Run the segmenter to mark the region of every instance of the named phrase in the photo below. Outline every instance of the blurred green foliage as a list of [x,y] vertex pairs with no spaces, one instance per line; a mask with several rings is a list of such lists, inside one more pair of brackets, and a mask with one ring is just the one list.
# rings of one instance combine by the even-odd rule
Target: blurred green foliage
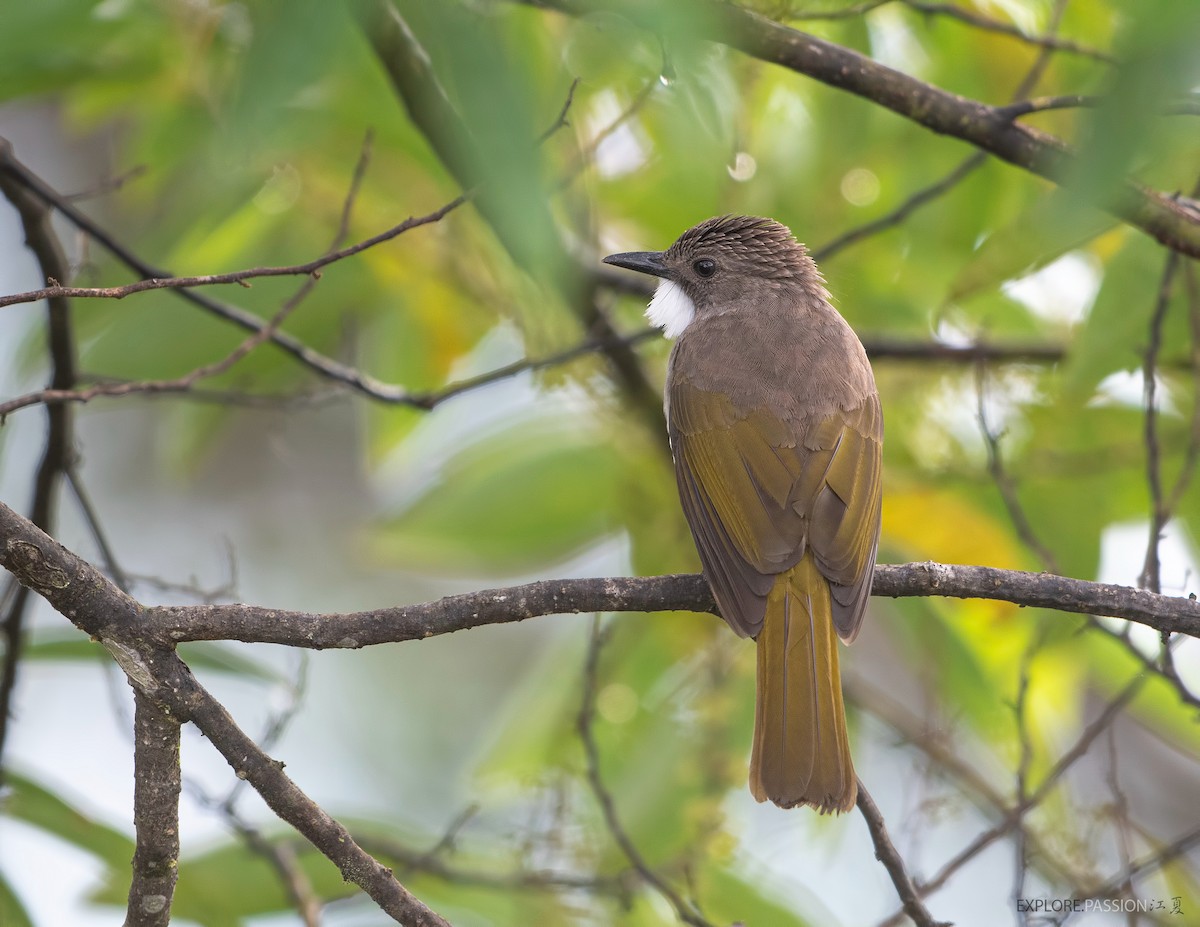
[[[768,213],[816,249],[849,229],[886,215],[972,153],[867,102],[696,39],[688,4],[665,5],[661,39],[607,12],[573,18],[515,2],[405,0],[398,4],[476,148],[461,155],[484,200],[329,269],[284,328],[312,347],[415,391],[438,390],[479,365],[489,333],[514,331],[527,357],[539,358],[584,340],[594,298],[621,332],[639,328],[642,302],[593,287],[597,256],[615,250],[665,247],[686,227],[718,212]],[[839,307],[862,337],[1038,342],[1062,347],[1062,363],[994,366],[984,381],[1007,468],[1038,535],[1066,575],[1096,578],[1104,530],[1149,513],[1139,403],[1099,390],[1110,376],[1139,371],[1166,254],[1101,210],[1115,182],[1130,172],[1165,191],[1192,189],[1200,153],[1193,119],[1162,116],[1164,103],[1196,85],[1200,5],[1172,0],[1091,0],[1067,4],[1060,34],[1121,57],[1122,67],[1063,50],[1050,55],[1035,94],[1105,94],[1095,111],[1055,110],[1026,121],[1080,145],[1084,194],[1065,195],[1011,166],[989,161],[899,225],[843,249],[822,265]],[[147,172],[89,208],[147,260],[185,274],[307,261],[329,246],[365,133],[374,133],[368,174],[353,206],[352,241],[443,205],[461,192],[453,168],[407,115],[348,3],[49,0],[6,4],[0,16],[0,97],[50,103],[115,176],[139,165]],[[482,409],[479,426],[437,470],[361,532],[375,561],[449,577],[549,576],[579,553],[620,537],[638,573],[695,570],[696,560],[676,503],[663,440],[630,411],[605,360],[591,353],[531,378],[542,400],[520,415],[490,415],[487,386],[454,401]],[[664,615],[619,617],[602,659],[595,726],[604,774],[632,837],[650,862],[678,876],[681,865],[714,923],[822,924],[820,907],[782,901],[748,866],[724,800],[743,785],[752,709],[753,656],[716,621]],[[991,602],[915,600],[872,607],[898,658],[1010,776],[1019,747],[1012,711],[1025,650],[1044,634],[1029,680],[1031,770],[1043,774],[1080,721],[1088,692],[1110,695],[1139,668],[1129,651],[1067,619]],[[939,560],[1038,570],[1042,565],[1017,534],[991,476],[975,416],[977,373],[972,367],[881,361],[875,365],[888,423],[882,560]],[[573,723],[580,690],[577,638],[514,688],[501,733],[476,767],[479,794],[501,808],[559,788],[576,817],[552,858],[557,866],[610,875],[628,868],[588,797]],[[1041,52],[1025,41],[891,3],[860,17],[803,20],[799,26],[966,96],[1004,104]],[[163,291],[119,301],[91,301],[75,314],[85,370],[132,379],[178,375],[223,356],[245,335]],[[463,886],[416,873],[409,886],[457,924],[666,924],[674,918],[654,897],[610,898]],[[234,838],[182,860],[177,915],[221,926],[289,907],[264,862]],[[1169,488],[1185,463],[1197,415],[1188,289],[1180,280],[1168,303],[1160,356],[1162,468]],[[96,855],[112,874],[96,901],[121,905],[130,840],[84,819],[37,783],[15,780],[2,812]],[[313,389],[313,374],[280,351],[262,348],[208,385],[272,393]],[[1200,752],[1196,726],[1170,687],[1155,681],[1134,705],[1137,720],[1193,758]],[[428,413],[367,403],[361,438],[372,465],[400,454]],[[194,467],[237,411],[181,402],[175,412],[175,466]],[[1096,299],[1063,316],[1054,294],[1022,300],[1012,281],[1055,269],[1063,254],[1077,257]],[[299,282],[271,279],[213,293],[268,318]],[[1052,19],[1049,0],[963,5],[1039,34]],[[501,841],[463,851],[481,867],[502,873],[526,859]],[[76,283],[122,283],[129,274],[95,246]],[[1200,489],[1192,480],[1175,508],[1181,532],[1200,538]],[[347,892],[325,861],[306,856],[306,871],[324,898]],[[253,677],[253,663],[199,647],[187,659]],[[77,660],[91,647],[45,640],[29,657]],[[849,8],[850,1],[756,5],[771,15]],[[10,887],[0,879],[0,922],[29,923]],[[666,349],[655,342],[638,347],[652,382],[660,383]],[[565,124],[540,143],[577,81]]]

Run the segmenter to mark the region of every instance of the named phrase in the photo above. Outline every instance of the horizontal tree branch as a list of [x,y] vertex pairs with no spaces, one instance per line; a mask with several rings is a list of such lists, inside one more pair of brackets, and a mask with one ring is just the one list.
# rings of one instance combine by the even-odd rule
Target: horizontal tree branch
[[[426,638],[470,628],[549,615],[601,611],[626,612],[684,611],[717,613],[715,603],[703,577],[697,574],[549,580],[452,596],[428,603],[341,614],[318,614],[241,604],[144,607],[128,597],[88,564],[62,547],[9,507],[0,502],[0,563],[86,632],[98,637],[112,636],[111,624],[136,629],[137,639],[158,646],[194,640],[231,640],[299,646],[312,649],[349,648]],[[876,565],[872,594],[882,597],[938,596],[987,599],[1072,613],[1124,618],[1162,631],[1200,637],[1200,601],[1121,586],[1059,576],[978,566],[924,562]],[[124,640],[131,632],[127,629],[117,636]]]
[[229,284],[249,285],[247,281],[263,277],[296,276],[319,277],[321,270],[325,267],[395,238],[411,229],[439,222],[444,216],[466,202],[468,196],[462,195],[436,210],[423,216],[411,217],[396,225],[359,242],[324,254],[310,261],[296,265],[254,267],[226,273],[178,277],[172,276],[159,277],[155,276],[118,286],[104,287],[79,287],[63,286],[52,280],[50,286],[26,292],[0,296],[0,308],[11,305],[58,298],[100,298],[119,299],[143,291],[161,289],[188,289],[196,287]]
[[[230,356],[177,378],[160,380],[105,380],[75,389],[39,389],[0,402],[0,427],[9,414],[38,405],[86,404],[94,400],[179,395],[222,403],[273,407],[317,399],[311,394],[284,395],[247,392],[203,391],[196,387],[199,380],[216,372],[221,373],[253,347],[276,332],[269,323],[259,335],[252,336]],[[1066,357],[1065,349],[1057,344],[980,342],[959,346],[926,340],[906,340],[866,336],[863,344],[872,360],[923,362],[933,361],[963,364],[990,362],[1056,363]],[[527,358],[451,383],[431,392],[409,393],[399,389],[390,395],[372,395],[377,401],[430,411],[447,400],[519,374],[566,364],[589,354],[601,352],[613,339],[589,336],[573,347],[539,358]],[[656,328],[644,328],[616,339],[629,347],[661,336]],[[338,392],[326,392],[320,398],[335,396]]]
[[[484,625],[513,622],[546,615],[595,612],[644,612],[678,610],[716,613],[716,605],[702,576],[695,573],[664,576],[545,580],[519,586],[461,594],[428,603],[347,614],[314,614],[238,604],[158,607],[146,610],[157,634],[170,641],[231,640],[285,644],[313,648],[353,648],[382,643],[421,639]],[[1091,582],[1049,574],[927,562],[876,566],[872,594],[883,597],[942,596],[1006,601],[1021,606],[1122,618],[1165,631],[1200,637],[1200,601],[1160,595],[1124,586]]]

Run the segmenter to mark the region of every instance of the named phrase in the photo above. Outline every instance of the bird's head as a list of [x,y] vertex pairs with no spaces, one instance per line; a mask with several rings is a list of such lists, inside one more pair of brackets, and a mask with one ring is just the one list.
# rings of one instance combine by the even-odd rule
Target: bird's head
[[679,336],[696,317],[754,304],[789,285],[820,285],[820,278],[814,263],[786,226],[766,217],[724,216],[710,219],[686,231],[666,251],[618,253],[605,257],[603,262],[659,277],[661,282],[647,311],[647,317],[669,337]]

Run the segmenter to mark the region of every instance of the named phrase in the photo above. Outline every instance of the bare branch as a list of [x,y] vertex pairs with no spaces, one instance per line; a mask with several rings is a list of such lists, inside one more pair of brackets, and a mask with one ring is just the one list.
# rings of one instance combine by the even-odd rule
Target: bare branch
[[1000,438],[993,431],[988,420],[986,406],[987,372],[985,367],[981,364],[976,367],[976,416],[987,453],[988,471],[999,493],[1017,535],[1024,545],[1035,554],[1044,569],[1054,573],[1058,572],[1056,559],[1051,551],[1038,537],[1017,495],[1016,488],[1004,464],[1000,449]]
[[577,730],[584,747],[588,782],[601,809],[607,829],[634,870],[650,886],[662,895],[675,911],[679,920],[694,927],[714,927],[695,906],[687,901],[649,865],[620,821],[612,794],[608,790],[601,776],[599,754],[592,728],[595,711],[598,660],[605,636],[602,630],[599,615],[593,618],[584,670],[583,695],[576,723]]
[[952,4],[927,2],[923,0],[866,0],[853,6],[823,11],[789,11],[786,16],[787,21],[811,21],[855,18],[862,16],[890,3],[899,2],[920,13],[945,16],[979,29],[1005,35],[1027,44],[1039,47],[1044,51],[1072,53],[1109,64],[1116,63],[1114,58],[1108,53],[1086,45],[1055,36],[1052,29],[1044,36],[1030,35],[1012,24]]
[[[216,811],[225,823],[245,844],[250,850],[265,859],[276,872],[285,893],[305,927],[319,927],[322,905],[299,861],[296,843],[286,840],[272,840],[244,820],[231,805],[229,800],[218,802],[193,783],[185,782],[183,787],[205,807]],[[241,785],[246,780],[237,780]]]
[[1116,59],[1107,52],[1049,33],[1043,36],[1029,35],[1014,25],[953,4],[928,2],[924,0],[903,0],[905,5],[919,12],[953,18],[978,29],[1008,36],[1030,45],[1039,47],[1045,51],[1066,52],[1090,58],[1108,64],[1117,64]]
[[1164,504],[1160,458],[1161,453],[1157,430],[1157,363],[1162,344],[1162,330],[1173,287],[1173,283],[1179,263],[1178,254],[1171,251],[1166,257],[1151,319],[1147,346],[1144,353],[1143,378],[1145,405],[1143,438],[1146,450],[1147,483],[1151,501],[1150,532],[1143,570],[1138,583],[1154,592],[1161,592],[1159,545],[1169,515]]
[[[146,607],[138,630],[166,642],[219,639],[287,644],[315,649],[361,647],[380,643],[427,638],[472,627],[523,620],[537,616],[585,612],[681,610],[716,613],[711,593],[701,576],[680,574],[660,577],[550,580],[453,596],[430,603],[345,614],[320,615],[239,604]],[[1157,629],[1200,637],[1200,601],[1120,586],[1058,576],[984,567],[929,562],[875,566],[873,594],[886,597],[938,595],[961,598],[982,598],[1074,613],[1105,615],[1135,621]],[[43,590],[38,584],[43,560],[55,551],[114,593],[127,599],[129,608],[141,609],[92,568],[67,551],[9,507],[0,502],[0,563],[48,597],[55,606],[79,607]],[[86,631],[99,636],[104,624],[89,626],[76,621]]]
[[[1076,894],[1075,898],[1103,898],[1117,896],[1125,882],[1131,882],[1156,871],[1175,860],[1200,844],[1200,827],[1194,827],[1156,852],[1132,864],[1107,883]],[[1072,911],[1063,920],[1063,924],[1072,917]]]
[[897,207],[883,216],[849,230],[831,241],[815,249],[812,253],[814,260],[821,262],[831,257],[847,247],[869,237],[901,224],[920,207],[946,194],[987,161],[987,154],[977,151],[962,161],[943,178],[915,192]]
[[[70,390],[38,390],[0,402],[0,421],[11,413],[40,404],[87,403],[97,398],[114,399],[132,397],[181,396],[193,400],[251,407],[277,408],[316,403],[345,394],[335,391],[278,395],[224,390],[198,390],[196,384],[208,368],[172,380],[134,381],[104,379],[88,387]],[[662,335],[657,328],[642,328],[630,334],[612,337],[588,336],[575,346],[538,358],[527,358],[425,393],[409,393],[397,387],[390,394],[368,393],[372,399],[388,404],[403,405],[427,411],[452,398],[520,374],[562,365],[592,353],[608,353],[617,345],[632,347]],[[865,339],[864,344],[872,360],[960,363],[997,362],[1052,363],[1064,359],[1064,348],[1051,344],[995,344],[984,342],[960,346],[927,341],[904,341],[877,337]],[[221,370],[232,365],[226,357]],[[245,343],[237,351],[246,354]],[[267,332],[268,324],[260,332]]]
[[[24,395],[0,404],[0,423],[10,412],[35,404],[58,405],[68,402],[85,403],[98,396],[115,397],[142,394],[186,393],[200,381],[225,373],[267,340],[271,339],[285,320],[311,292],[318,276],[309,276],[296,291],[265,324],[238,345],[224,358],[197,368],[178,378],[149,381],[121,382],[104,382],[82,389],[47,389]],[[347,234],[353,205],[364,178],[370,154],[371,136],[369,132],[364,141],[341,212],[339,223],[328,254],[333,254]]]
[[[52,225],[50,210],[21,184],[19,176],[24,167],[15,159],[9,141],[0,137],[0,191],[20,215],[26,243],[44,275],[67,279],[70,270],[68,260]],[[29,513],[33,524],[47,531],[53,531],[61,480],[71,463],[73,453],[73,415],[70,409],[47,408],[47,430],[43,455],[36,471]],[[0,597],[0,637],[4,650],[0,670],[0,785],[4,781],[3,756],[24,639],[24,623],[29,603],[28,590],[24,585],[10,585]],[[68,301],[56,297],[47,303],[47,342],[51,369],[50,388],[69,390],[77,383],[76,349]]]
[[226,760],[239,778],[245,778],[277,815],[291,825],[340,868],[344,878],[360,886],[393,920],[414,927],[448,927],[448,922],[425,906],[397,881],[391,873],[356,844],[347,830],[314,802],[283,772],[283,764],[269,757],[238,726],[222,705],[203,688],[171,648],[161,646],[148,632],[145,610],[88,564],[57,543],[11,509],[0,502],[0,563],[27,587],[43,596],[57,611],[104,644],[137,689],[167,710],[177,722],[193,722]]
[[[1132,678],[1106,706],[1099,716],[1083,730],[1073,746],[1062,755],[1035,790],[1016,803],[998,823],[980,834],[942,867],[935,876],[919,885],[920,894],[924,897],[940,889],[960,869],[994,843],[1016,829],[1026,814],[1041,803],[1054,789],[1064,774],[1088,751],[1095,740],[1104,733],[1115,719],[1141,690],[1148,677],[1139,673]],[[879,927],[894,927],[902,922],[904,911],[898,911],[881,923]]]
[[180,843],[178,810],[181,784],[180,752],[180,723],[158,704],[140,691],[135,690],[134,751],[134,822],[137,838],[127,910],[124,927],[165,927],[171,922],[171,905],[177,877]]
[[[166,705],[177,719],[194,721],[237,771],[249,780],[278,814],[298,829],[391,913],[418,911],[417,923],[444,924],[414,899],[352,841],[344,829],[313,804],[236,725],[162,642],[215,636],[320,647],[356,647],[388,640],[417,639],[462,628],[552,613],[611,610],[713,609],[712,597],[700,576],[675,576],[640,579],[551,581],[449,598],[427,605],[342,616],[315,616],[243,606],[224,606],[145,609],[8,507],[0,504],[0,563],[88,633],[105,641],[132,680]],[[920,594],[976,595],[1074,611],[1121,614],[1162,628],[1200,635],[1200,603],[1132,589],[1038,574],[933,564],[877,567],[876,590],[881,595]],[[1028,809],[1041,801],[1062,775],[1135,695],[1148,677],[1139,674],[1089,727],[1034,792],[993,829],[985,833],[921,889],[931,891],[986,846],[1011,830]]]
[[[1012,164],[1056,183],[1070,182],[1075,154],[1061,139],[1012,120],[1001,108],[963,97],[886,66],[852,50],[793,29],[751,11],[716,0],[697,0],[694,21],[701,37],[737,49],[754,58],[779,65],[871,101],[937,133],[957,138]],[[1167,195],[1136,182],[1126,181],[1114,190],[1103,206],[1128,224],[1136,226],[1172,250],[1200,258],[1200,204]],[[651,8],[631,0],[537,0],[537,4],[579,16],[608,9],[653,28]]]
[[940,922],[935,920],[923,903],[908,873],[902,858],[891,841],[882,814],[859,778],[857,805],[870,833],[875,849],[875,856],[885,867],[904,905],[904,912],[920,927],[948,927],[948,922]]
[[360,886],[384,911],[399,923],[419,927],[448,927],[448,922],[427,907],[395,879],[391,871],[370,856],[353,839],[349,831],[309,798],[284,772],[282,763],[269,757],[238,726],[222,705],[195,680],[187,666],[172,653],[161,651],[143,651],[137,654],[149,676],[149,691],[183,721],[192,721],[227,761],[238,777],[246,779],[276,814],[302,834],[338,867],[344,878]]
[[[880,691],[856,676],[843,676],[847,700],[893,729],[903,742],[923,753],[939,776],[953,781],[955,787],[983,813],[993,818],[1008,815],[1010,803],[982,772],[967,760],[953,729],[944,728],[930,729],[923,720],[906,709],[890,694]],[[1052,877],[1059,879],[1077,889],[1082,889],[1085,880],[1063,860],[1051,853],[1045,841],[1022,819],[1015,825],[1031,852],[1032,859]]]
[[[431,603],[344,614],[311,614],[242,604],[165,606],[146,610],[155,632],[167,641],[218,640],[277,643],[319,649],[360,647],[389,642],[423,639],[469,628],[548,615],[605,611],[643,611],[680,610],[715,613],[716,606],[702,576],[679,574],[659,577],[546,580],[519,586],[454,595]],[[988,599],[1082,614],[1100,614],[1135,621],[1158,629],[1200,636],[1200,602],[1115,585],[1090,582],[1053,575],[927,562],[876,566],[873,593],[884,597],[941,596]],[[0,517],[0,539],[4,534],[6,518]]]
[[466,201],[466,196],[459,196],[446,205],[423,216],[410,218],[386,230],[352,245],[341,248],[304,263],[285,266],[272,266],[249,268],[228,273],[175,277],[152,277],[121,286],[105,287],[74,287],[55,285],[27,292],[0,296],[0,307],[52,298],[99,298],[120,299],[138,292],[163,289],[180,289],[236,283],[244,284],[249,280],[267,277],[290,276],[306,276],[318,278],[323,268],[385,242],[389,241],[410,230],[435,223]]
[[[1026,100],[1019,100],[1005,106],[999,107],[997,111],[1011,119],[1015,119],[1028,114],[1062,109],[1093,108],[1100,106],[1104,101],[1103,97],[1093,95],[1068,94],[1039,97]],[[1191,94],[1169,102],[1162,109],[1162,115],[1200,116],[1200,97]]]

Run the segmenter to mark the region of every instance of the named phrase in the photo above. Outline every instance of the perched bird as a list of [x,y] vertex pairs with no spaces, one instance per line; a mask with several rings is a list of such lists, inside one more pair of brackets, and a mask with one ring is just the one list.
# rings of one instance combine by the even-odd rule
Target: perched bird
[[835,635],[849,644],[858,633],[870,591],[880,528],[882,415],[872,370],[860,341],[832,304],[816,264],[786,226],[767,218],[727,216],[708,220],[685,232],[667,251],[613,254],[604,262],[662,278],[646,316],[676,341],[669,359],[665,396],[669,436],[683,510],[695,541],[706,577],[723,616],[737,634],[757,639],[757,700],[749,780],[754,798],[787,808],[808,804],[822,813],[848,811],[856,802],[857,782],[849,750]]

